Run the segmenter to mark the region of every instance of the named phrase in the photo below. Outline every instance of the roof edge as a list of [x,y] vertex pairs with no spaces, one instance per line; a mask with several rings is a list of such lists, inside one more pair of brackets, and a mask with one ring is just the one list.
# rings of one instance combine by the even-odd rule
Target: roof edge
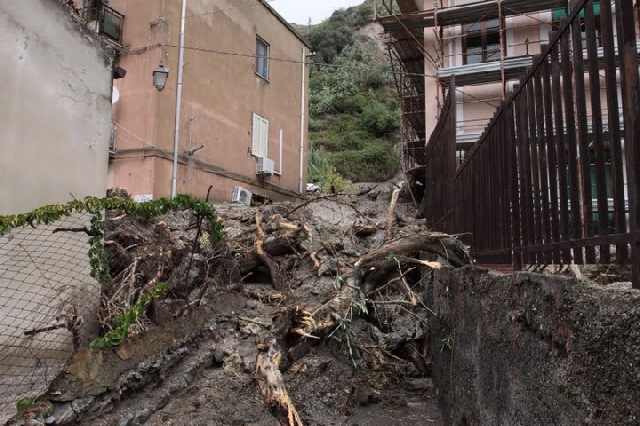
[[292,25],[287,21],[274,9],[270,6],[266,0],[257,0],[266,8],[282,23],[286,26],[288,30],[296,36],[307,48],[311,49],[311,47],[308,43]]

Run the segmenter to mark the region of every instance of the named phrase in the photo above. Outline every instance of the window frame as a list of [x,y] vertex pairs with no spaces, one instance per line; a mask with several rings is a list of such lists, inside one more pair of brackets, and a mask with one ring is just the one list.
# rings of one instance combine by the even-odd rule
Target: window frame
[[[474,64],[495,62],[500,61],[502,53],[506,53],[502,44],[500,34],[501,27],[504,28],[504,20],[502,26],[499,19],[494,19],[471,24],[462,24],[463,39],[462,44],[462,55],[463,65],[470,65]],[[480,49],[481,60],[478,62],[469,62],[468,41],[471,35],[473,39],[480,39]],[[489,43],[490,36],[498,36],[498,43]],[[468,27],[479,25],[479,30],[470,32]],[[490,22],[497,22],[497,29],[489,28]],[[500,57],[492,58],[496,53],[500,54]],[[493,48],[489,49],[490,46],[498,46],[497,50]],[[473,57],[479,54],[474,52]]]
[[[270,73],[270,65],[269,61],[270,57],[270,44],[265,40],[259,36],[256,36],[256,47],[255,66],[254,70],[257,75],[267,81],[269,81]],[[263,47],[265,52],[261,52],[261,47]]]

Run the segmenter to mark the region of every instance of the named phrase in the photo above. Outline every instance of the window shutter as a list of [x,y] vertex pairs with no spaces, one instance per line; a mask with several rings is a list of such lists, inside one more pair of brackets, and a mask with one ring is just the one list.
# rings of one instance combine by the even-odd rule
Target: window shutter
[[268,157],[268,144],[269,126],[269,121],[263,118],[262,120],[261,145],[261,156],[264,157]]
[[266,119],[254,113],[253,116],[252,148],[252,155],[259,157],[267,157],[268,151],[268,145],[269,123]]
[[260,117],[256,114],[254,112],[253,117],[252,139],[252,143],[251,154],[257,156],[258,154],[257,153],[259,149],[259,144],[260,136],[259,138],[260,126]]

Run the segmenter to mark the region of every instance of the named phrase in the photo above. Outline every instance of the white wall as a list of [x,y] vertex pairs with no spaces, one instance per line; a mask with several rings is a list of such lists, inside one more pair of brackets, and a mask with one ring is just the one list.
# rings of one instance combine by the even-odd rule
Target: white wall
[[[0,215],[27,212],[41,205],[69,201],[72,195],[79,198],[89,195],[101,196],[105,194],[111,124],[112,51],[102,45],[97,35],[79,22],[59,0],[0,0]],[[0,238],[0,425],[15,413],[16,402],[26,396],[35,396],[45,391],[51,381],[65,364],[73,349],[70,331],[61,329],[24,336],[25,331],[42,328],[54,322],[67,306],[73,306],[85,321],[82,330],[83,346],[96,323],[96,313],[100,298],[100,285],[89,276],[87,235],[71,233],[51,233],[55,227],[80,227],[90,219],[85,215],[75,215],[50,226],[15,229]]]
[[108,161],[108,145],[111,134],[111,50],[103,47],[97,37],[76,20],[59,0],[0,0],[0,145],[0,214],[10,214],[28,211],[40,205],[70,201],[71,196],[104,195]]

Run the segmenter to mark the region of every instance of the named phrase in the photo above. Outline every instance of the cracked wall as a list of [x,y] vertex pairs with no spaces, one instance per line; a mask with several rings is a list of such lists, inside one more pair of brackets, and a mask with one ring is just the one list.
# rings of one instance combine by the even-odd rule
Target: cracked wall
[[0,83],[0,139],[2,143],[2,154],[0,158],[0,214],[21,213],[42,205],[69,201],[72,195],[79,198],[89,195],[102,196],[105,192],[108,161],[108,150],[111,133],[112,52],[59,0],[29,0],[28,8],[22,1],[0,0]]
[[[113,51],[59,0],[0,0],[0,147],[0,215],[22,213],[46,204],[68,202],[72,197],[105,196],[109,144],[112,132],[111,105]],[[89,274],[87,235],[51,232],[56,226],[79,227],[88,224],[88,215],[73,215],[51,225],[13,230],[0,238],[0,425],[15,413],[16,403],[23,398],[36,396],[45,391],[73,351],[71,333],[63,327],[29,335],[24,333],[60,323],[56,320],[70,305],[85,319],[81,344],[86,346],[88,335],[95,331],[97,310],[100,297],[100,286]]]

